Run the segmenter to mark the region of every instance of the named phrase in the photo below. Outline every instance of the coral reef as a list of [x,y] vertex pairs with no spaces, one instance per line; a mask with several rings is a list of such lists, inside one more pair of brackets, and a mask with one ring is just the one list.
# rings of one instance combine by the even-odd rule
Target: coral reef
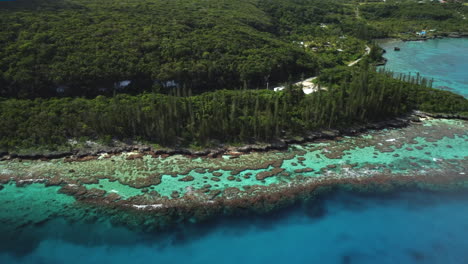
[[[430,119],[415,123],[405,128],[381,130],[358,136],[344,137],[339,140],[323,140],[317,143],[294,145],[283,151],[273,150],[240,154],[231,151],[229,155],[218,155],[214,157],[202,157],[183,154],[171,155],[132,151],[98,156],[91,158],[83,157],[42,160],[13,159],[0,161],[0,191],[4,195],[9,193],[9,186],[14,185],[19,188],[42,184],[43,188],[57,188],[56,194],[74,198],[73,209],[80,208],[88,212],[100,212],[116,223],[126,224],[136,228],[160,229],[183,221],[200,221],[218,215],[254,213],[265,213],[305,200],[316,199],[320,194],[343,188],[359,192],[385,192],[401,188],[420,188],[438,190],[466,187],[468,162],[466,151],[468,147],[467,121]],[[334,131],[325,133],[331,137]],[[77,217],[71,213],[70,218]]]

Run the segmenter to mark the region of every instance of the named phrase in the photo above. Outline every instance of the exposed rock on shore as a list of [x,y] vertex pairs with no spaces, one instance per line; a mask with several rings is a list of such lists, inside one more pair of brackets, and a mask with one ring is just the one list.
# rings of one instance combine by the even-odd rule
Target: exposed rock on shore
[[[143,145],[130,145],[115,147],[102,146],[97,149],[89,150],[83,149],[79,149],[71,151],[56,151],[48,153],[38,153],[22,154],[16,153],[0,152],[0,160],[16,159],[37,160],[42,159],[46,160],[63,158],[67,158],[67,161],[85,161],[95,159],[102,155],[116,155],[125,152],[132,152],[133,154],[129,155],[126,159],[137,159],[147,154],[154,156],[178,155],[217,157],[221,155],[232,153],[238,153],[263,152],[273,150],[284,150],[288,148],[289,144],[297,144],[324,139],[332,139],[340,136],[353,135],[364,132],[370,129],[378,130],[386,128],[401,128],[416,120],[419,115],[409,115],[404,117],[378,122],[351,126],[338,129],[330,129],[318,131],[310,131],[301,136],[289,137],[284,138],[265,143],[248,144],[240,147],[224,147],[224,146],[201,150],[178,149],[156,149],[152,147]],[[466,119],[465,117],[445,115],[439,115],[433,115],[433,117]],[[426,113],[425,116],[432,116]]]

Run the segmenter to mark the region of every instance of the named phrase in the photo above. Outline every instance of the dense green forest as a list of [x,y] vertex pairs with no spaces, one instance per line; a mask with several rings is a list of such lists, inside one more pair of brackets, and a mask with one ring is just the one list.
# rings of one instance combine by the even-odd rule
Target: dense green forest
[[[132,84],[126,92],[137,93],[143,90],[160,90],[161,83],[174,80],[176,84],[206,91],[224,88],[238,88],[242,86],[266,88],[266,77],[271,82],[288,80],[289,76],[317,71],[319,62],[313,54],[308,53],[298,44],[280,39],[280,33],[272,17],[258,6],[260,2],[256,0],[241,0],[227,1],[209,0],[205,1],[193,0],[133,0],[121,1],[115,0],[93,1],[86,0],[58,1],[27,1],[23,7],[13,3],[0,10],[1,29],[0,40],[0,61],[2,92],[6,95],[31,96],[54,95],[56,86],[66,87],[70,95],[95,95],[101,90],[114,90],[114,82],[132,80]],[[327,13],[332,7],[326,4],[317,9],[325,9],[320,13]]]
[[[324,69],[345,64],[364,53],[364,43],[372,38],[387,36],[399,28],[391,21],[395,19],[418,30],[426,23],[444,23],[437,28],[442,30],[455,28],[468,31],[460,14],[466,14],[466,7],[460,4],[424,4],[414,7],[414,2],[387,3],[361,3],[349,0],[232,0],[228,1],[206,0],[18,0],[0,2],[0,96],[26,98],[60,96],[81,96],[112,95],[116,93],[136,94],[146,91],[167,93],[165,86],[176,86],[189,88],[195,93],[219,89],[264,88],[279,83],[297,80],[302,76],[314,76]],[[118,84],[126,80],[132,81],[128,86]]]
[[364,20],[372,21],[374,27],[384,34],[390,36],[398,36],[402,33],[424,30],[434,30],[435,34],[439,32],[468,32],[468,23],[465,18],[468,14],[468,6],[460,1],[447,1],[448,3],[442,4],[437,1],[405,1],[401,3],[397,1],[387,1],[386,4],[376,3],[370,3],[360,6],[359,11]]

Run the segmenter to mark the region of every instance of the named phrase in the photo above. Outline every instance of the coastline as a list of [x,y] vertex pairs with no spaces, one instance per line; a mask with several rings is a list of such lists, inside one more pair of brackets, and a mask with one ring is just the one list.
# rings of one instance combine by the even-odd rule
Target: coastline
[[96,159],[100,156],[105,155],[119,155],[125,152],[131,152],[135,154],[158,156],[163,156],[184,155],[198,157],[206,157],[215,158],[222,155],[232,155],[237,156],[248,153],[255,152],[263,152],[273,150],[285,150],[292,144],[300,144],[316,142],[316,141],[333,139],[344,136],[354,136],[362,134],[372,130],[380,130],[390,128],[401,128],[406,126],[412,122],[420,122],[422,117],[468,120],[468,117],[464,116],[440,113],[430,113],[418,111],[413,111],[413,113],[392,119],[338,129],[324,129],[316,131],[309,131],[303,135],[299,135],[292,137],[277,139],[270,142],[265,142],[249,144],[242,144],[242,146],[232,146],[221,144],[216,147],[207,148],[202,150],[197,150],[186,148],[156,148],[150,145],[142,144],[123,144],[123,146],[113,147],[101,145],[94,149],[77,148],[70,151],[55,151],[40,153],[25,154],[17,152],[0,152],[0,161],[16,159],[33,160],[49,160],[67,158],[71,161],[83,161]]
[[396,36],[392,36],[383,38],[373,39],[373,41],[378,41],[376,42],[383,41],[401,41],[405,42],[412,41],[425,41],[435,39],[456,38],[468,38],[468,32],[443,32],[436,34],[426,37],[420,37],[414,36],[408,37]]
[[[52,196],[47,200],[62,200],[69,196],[74,199],[63,205],[54,205],[61,214],[73,218],[79,210],[106,215],[116,222],[137,229],[160,230],[176,224],[204,221],[219,216],[250,214],[264,214],[302,202],[315,199],[321,194],[342,188],[364,193],[389,191],[404,188],[438,190],[466,188],[468,180],[465,170],[468,166],[468,161],[462,145],[455,149],[451,145],[466,144],[466,121],[446,120],[448,128],[437,119],[419,122],[415,122],[404,128],[378,131],[374,133],[337,140],[330,140],[308,145],[291,145],[288,151],[273,151],[247,154],[231,159],[234,155],[228,157],[208,158],[198,161],[200,158],[180,156],[153,157],[129,153],[97,160],[77,161],[26,161],[12,160],[0,162],[0,195],[7,195],[15,190],[23,190],[26,194],[29,188],[40,189]],[[45,221],[57,214],[39,219],[25,219],[12,224],[19,225]],[[19,200],[20,206],[26,206],[30,203]],[[128,169],[117,174],[111,169],[121,170]],[[441,153],[450,154],[440,158]]]
[[224,154],[232,154],[239,155],[252,152],[263,152],[273,150],[286,150],[290,144],[299,144],[317,141],[327,139],[333,139],[342,136],[358,135],[369,130],[379,130],[387,128],[400,128],[408,125],[410,121],[414,121],[419,122],[417,115],[410,115],[403,117],[361,125],[358,125],[343,129],[326,129],[315,131],[310,131],[304,135],[287,138],[278,139],[271,142],[266,142],[250,144],[245,144],[239,147],[231,146],[225,147],[222,143],[217,147],[200,150],[193,150],[185,148],[155,148],[149,145],[141,144],[116,147],[103,146],[95,150],[75,149],[71,151],[59,152],[53,152],[41,154],[28,154],[0,152],[0,160],[22,159],[27,160],[47,160],[65,158],[69,158],[75,161],[97,159],[97,157],[104,154],[117,155],[127,152],[136,152],[141,154],[158,156],[157,155],[171,156],[174,155],[182,155],[208,157],[215,158]]

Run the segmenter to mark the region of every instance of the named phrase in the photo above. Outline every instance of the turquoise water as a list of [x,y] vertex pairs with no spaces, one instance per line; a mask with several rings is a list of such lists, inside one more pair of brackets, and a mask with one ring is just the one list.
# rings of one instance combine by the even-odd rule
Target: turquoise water
[[[465,263],[468,258],[468,193],[460,194],[435,194],[420,192],[412,192],[378,197],[362,197],[343,193],[337,194],[313,205],[306,205],[260,218],[221,220],[201,226],[196,226],[164,235],[135,233],[120,227],[113,226],[106,221],[89,223],[79,222],[67,223],[59,219],[18,232],[14,239],[0,237],[0,263],[114,263],[237,263],[335,263],[339,264],[356,263],[438,263],[453,264]],[[14,247],[15,251],[5,250],[6,246]]]
[[[0,264],[7,263],[136,263],[313,263],[464,263],[468,256],[468,191],[437,193],[414,191],[360,195],[341,192],[331,193],[286,209],[278,210],[264,216],[223,217],[205,222],[190,219],[162,232],[149,231],[147,227],[165,216],[141,210],[132,211],[107,209],[106,204],[100,204],[98,208],[81,203],[75,197],[59,193],[61,186],[47,186],[41,182],[48,172],[53,175],[66,172],[100,175],[120,169],[119,174],[126,175],[150,172],[164,166],[178,168],[203,161],[204,166],[216,168],[224,159],[197,159],[193,161],[186,157],[178,156],[162,159],[127,160],[116,155],[113,159],[76,163],[53,161],[6,161],[0,164],[0,174],[12,175],[17,171],[23,171],[25,176],[16,182],[3,183],[0,187]],[[453,120],[428,120],[400,129],[375,131],[365,135],[302,145],[293,145],[286,153],[269,152],[247,154],[227,162],[246,167],[252,159],[280,159],[282,168],[291,174],[291,178],[280,176],[270,177],[264,182],[251,178],[243,179],[248,172],[255,176],[257,169],[248,169],[235,175],[240,181],[226,180],[231,171],[219,169],[216,191],[246,184],[267,185],[271,182],[282,182],[284,189],[301,173],[310,181],[322,177],[329,178],[341,171],[337,177],[370,177],[374,172],[392,168],[390,173],[402,173],[409,177],[430,172],[435,177],[460,176],[466,173],[468,153],[466,122]],[[213,174],[201,170],[182,174],[178,178],[190,175],[194,177],[194,181],[182,182],[169,175],[163,175],[162,182],[153,188],[166,195],[175,189],[206,184],[203,176]],[[100,188],[110,193],[119,193],[125,200],[144,193],[140,189],[104,178],[97,183],[84,183],[87,188]],[[347,171],[343,164],[356,164],[354,171]],[[319,173],[322,169],[335,164],[330,173]],[[36,182],[19,187],[15,184],[27,180]],[[294,172],[306,168],[313,168],[312,172]],[[164,201],[154,198],[155,206]],[[286,158],[279,158],[288,153],[294,153]],[[77,182],[66,185],[81,184]]]
[[[65,162],[61,160],[39,161],[0,161],[0,175],[18,175],[20,179],[27,181],[31,178],[41,180],[59,175],[66,179],[78,179],[90,176],[115,176],[119,181],[102,178],[92,183],[82,183],[88,190],[95,189],[103,190],[109,194],[114,193],[125,199],[141,195],[148,199],[150,204],[162,204],[164,200],[155,200],[150,191],[155,191],[162,196],[172,199],[171,194],[175,191],[182,195],[209,185],[209,191],[222,191],[228,188],[237,188],[243,191],[245,186],[268,186],[272,184],[280,184],[287,189],[300,175],[311,181],[324,177],[324,169],[337,175],[326,174],[326,178],[335,177],[350,177],[349,173],[341,173],[354,164],[353,177],[364,177],[391,169],[387,173],[405,173],[412,177],[415,171],[442,169],[447,165],[446,160],[464,161],[468,147],[467,122],[443,119],[429,120],[401,129],[376,131],[360,136],[343,138],[337,141],[326,141],[300,145],[292,145],[289,150],[277,153],[271,152],[246,154],[236,159],[191,158],[177,155],[166,158],[153,158],[149,155],[137,160],[127,160],[125,155],[115,156],[110,159],[102,159],[85,162]],[[281,174],[257,181],[256,174],[274,169],[270,164],[256,169],[259,163],[280,161],[276,166],[284,170],[285,175]],[[142,189],[131,185],[132,179],[143,179],[156,172],[161,173],[161,181]],[[194,178],[189,181],[180,181],[188,175]],[[75,186],[80,183],[71,181],[70,184]],[[236,172],[237,167],[244,170]],[[213,172],[206,172],[209,168]],[[218,173],[215,178],[213,173]],[[139,201],[136,205],[143,204]],[[173,175],[168,174],[175,171]],[[459,172],[464,172],[459,168]]]
[[[462,95],[468,97],[468,38],[446,38],[423,41],[413,41],[407,42],[392,40],[394,41],[385,41],[380,44],[387,52],[384,56],[388,61],[385,68],[396,73],[409,74],[414,75],[419,72],[424,77],[435,79],[432,87],[449,90]],[[394,47],[400,47],[401,51],[394,51]]]

